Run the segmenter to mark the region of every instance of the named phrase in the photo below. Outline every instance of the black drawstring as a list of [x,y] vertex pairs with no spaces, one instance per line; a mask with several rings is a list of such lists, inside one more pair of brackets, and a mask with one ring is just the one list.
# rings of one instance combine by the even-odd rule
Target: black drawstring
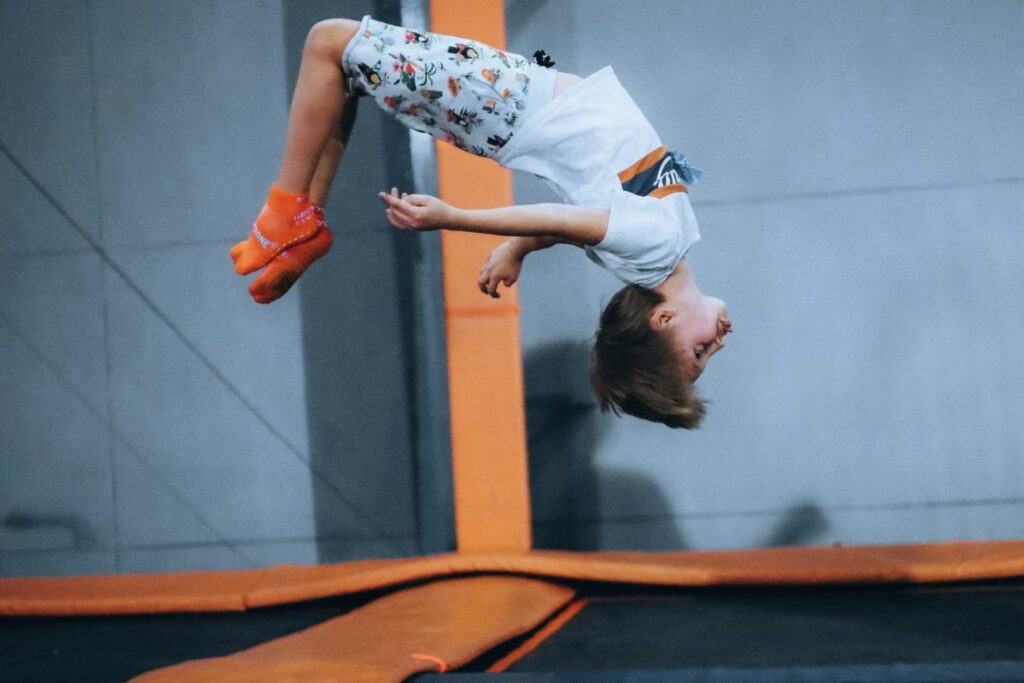
[[533,53],[534,61],[540,66],[548,68],[552,67],[556,64],[544,50],[538,50]]

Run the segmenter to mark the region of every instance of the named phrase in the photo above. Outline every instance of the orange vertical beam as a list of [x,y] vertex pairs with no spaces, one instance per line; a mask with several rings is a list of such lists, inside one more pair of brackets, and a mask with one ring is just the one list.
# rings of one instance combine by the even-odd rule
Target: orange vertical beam
[[[497,301],[484,296],[476,286],[477,275],[490,252],[506,238],[446,231],[442,235],[456,532],[459,553],[528,551],[531,546],[531,532],[518,300],[515,290],[507,291]],[[512,204],[511,173],[492,162],[438,142],[437,157],[440,197],[463,208],[488,208]],[[504,0],[430,0],[432,32],[462,36],[500,48],[505,46]]]

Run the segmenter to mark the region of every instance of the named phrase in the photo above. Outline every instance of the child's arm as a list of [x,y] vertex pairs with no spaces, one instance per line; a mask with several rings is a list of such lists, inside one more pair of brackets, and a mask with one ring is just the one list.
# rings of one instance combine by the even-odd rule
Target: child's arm
[[[429,195],[399,195],[394,187],[391,194],[379,193],[380,198],[389,206],[386,212],[389,221],[398,228],[414,230],[431,230],[442,228],[471,232],[532,238],[552,238],[556,241],[595,246],[604,239],[608,223],[608,211],[555,203],[504,207],[492,209],[459,209]],[[533,242],[536,247],[542,242]]]
[[482,268],[478,280],[478,286],[483,293],[495,298],[501,298],[498,289],[500,284],[510,287],[518,280],[526,254],[544,249],[562,242],[559,238],[548,236],[526,237],[516,236],[500,245],[492,251]]

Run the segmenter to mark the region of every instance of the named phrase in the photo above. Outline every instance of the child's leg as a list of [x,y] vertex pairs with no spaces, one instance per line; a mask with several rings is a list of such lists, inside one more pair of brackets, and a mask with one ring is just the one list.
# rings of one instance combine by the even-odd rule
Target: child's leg
[[323,210],[346,146],[355,118],[358,99],[350,96],[345,103],[342,114],[332,131],[313,174],[309,191],[309,200],[319,224],[319,231],[310,239],[288,248],[276,256],[250,284],[249,291],[255,302],[267,304],[283,296],[312,263],[328,251],[332,244],[332,235],[323,220]]
[[538,77],[541,92],[554,85],[554,73],[532,64],[524,57],[492,47],[475,40],[436,33],[422,32],[369,19],[364,22],[344,57],[344,67],[352,90],[367,95],[383,110],[408,127],[431,135],[472,153],[494,158],[525,119],[532,79]]
[[330,137],[325,145],[312,177],[309,188],[310,202],[321,207],[325,205],[340,163],[344,154],[351,131],[356,119],[358,98],[349,96],[345,102],[340,116],[332,130]]
[[[359,22],[347,19],[334,19],[318,22],[310,31],[305,45],[298,78],[291,106],[284,155],[276,183],[284,191],[294,193],[307,192],[329,138],[347,125],[351,130],[351,124],[343,120],[343,113],[348,96],[345,80],[341,67],[341,59],[346,47],[359,28]],[[340,133],[333,139],[341,139]]]
[[[322,221],[312,209],[309,192],[313,178],[333,132],[351,129],[351,123],[342,120],[348,95],[341,67],[341,55],[359,27],[359,22],[345,19],[332,19],[317,23],[310,31],[306,42],[290,113],[284,155],[278,175],[267,202],[256,221],[247,240],[237,245],[230,251],[238,274],[250,273],[264,266],[279,253],[316,235]],[[333,179],[340,156],[335,146],[328,150],[325,171],[327,180]]]

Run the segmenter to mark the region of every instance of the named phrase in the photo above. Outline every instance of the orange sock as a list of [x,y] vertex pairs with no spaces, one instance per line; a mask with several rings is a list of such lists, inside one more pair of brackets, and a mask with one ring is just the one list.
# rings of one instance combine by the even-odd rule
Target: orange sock
[[319,226],[318,230],[312,238],[287,248],[271,260],[249,287],[250,294],[257,303],[268,304],[284,295],[311,264],[329,250],[333,241],[332,236],[323,219],[323,209],[317,205],[311,205]]
[[253,272],[264,266],[285,249],[313,237],[322,221],[315,214],[309,201],[308,193],[291,193],[283,191],[275,185],[271,188],[267,201],[253,225],[248,238],[234,246],[230,251],[237,274],[244,275]]

